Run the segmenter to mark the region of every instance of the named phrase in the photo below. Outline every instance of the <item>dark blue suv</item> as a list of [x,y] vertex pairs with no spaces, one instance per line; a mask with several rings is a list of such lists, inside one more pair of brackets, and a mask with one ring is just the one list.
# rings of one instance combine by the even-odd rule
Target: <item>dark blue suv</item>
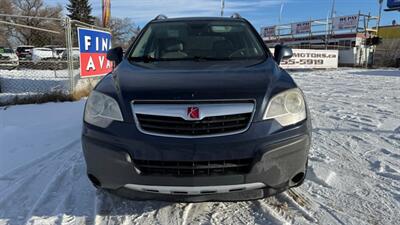
[[276,54],[272,55],[257,32],[248,21],[238,16],[227,18],[182,18],[170,19],[160,16],[146,25],[130,48],[124,54],[121,48],[110,49],[106,58],[115,62],[115,70],[100,81],[89,97],[85,107],[82,142],[89,178],[94,185],[134,199],[156,199],[178,201],[205,201],[210,200],[231,201],[263,198],[302,184],[305,177],[311,138],[311,121],[303,93],[286,71],[279,67],[280,60],[292,57],[291,49],[280,45],[275,48]]

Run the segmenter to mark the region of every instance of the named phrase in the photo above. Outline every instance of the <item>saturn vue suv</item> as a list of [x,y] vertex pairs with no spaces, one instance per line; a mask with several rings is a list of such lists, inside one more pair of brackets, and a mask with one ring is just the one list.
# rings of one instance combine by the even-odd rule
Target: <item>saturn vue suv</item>
[[311,138],[311,119],[303,93],[288,73],[279,66],[280,61],[292,57],[292,49],[282,45],[277,45],[272,55],[253,26],[245,19],[236,14],[229,18],[168,18],[160,15],[146,25],[133,43],[124,53],[121,47],[110,49],[106,57],[114,63],[114,69],[99,82],[88,98],[85,106],[82,141],[88,176],[94,186],[136,200],[154,199],[172,201],[236,201],[262,198],[279,193],[302,184],[305,178]]

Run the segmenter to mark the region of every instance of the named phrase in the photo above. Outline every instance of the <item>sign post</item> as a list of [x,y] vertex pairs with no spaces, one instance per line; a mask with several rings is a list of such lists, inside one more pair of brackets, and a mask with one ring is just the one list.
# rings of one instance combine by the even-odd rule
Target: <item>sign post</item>
[[102,0],[102,17],[103,27],[108,27],[109,25],[110,18],[111,12],[111,0]]
[[111,72],[113,65],[111,61],[107,60],[106,55],[108,50],[111,49],[111,35],[109,32],[91,29],[85,28],[78,28],[79,45],[80,57],[80,74],[81,78],[86,78],[90,77],[103,76]]

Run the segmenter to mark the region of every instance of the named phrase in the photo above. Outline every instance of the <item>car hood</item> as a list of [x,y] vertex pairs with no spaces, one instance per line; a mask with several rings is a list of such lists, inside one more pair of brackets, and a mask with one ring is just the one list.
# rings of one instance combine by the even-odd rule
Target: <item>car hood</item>
[[157,101],[197,101],[218,100],[222,101],[231,100],[255,100],[256,104],[256,110],[253,121],[261,121],[266,107],[271,96],[289,88],[293,88],[297,86],[288,73],[279,67],[271,57],[264,61],[233,62],[181,62],[173,64],[166,62],[155,64],[136,65],[124,60],[110,75],[105,77],[96,87],[97,90],[118,99],[122,109],[122,113],[126,116],[127,120],[131,122],[132,114],[131,107],[132,101],[144,101],[148,100]]
[[17,55],[14,53],[0,53],[0,57],[1,57],[8,58],[6,57],[13,59],[17,58]]
[[269,85],[274,78],[273,74],[276,69],[276,64],[267,59],[266,61],[231,62],[189,62],[185,61],[177,62],[162,62],[142,64],[132,64],[126,61],[119,65],[116,71],[116,80],[120,93],[124,100],[132,101],[145,100],[224,100],[249,99],[256,100],[264,98]]

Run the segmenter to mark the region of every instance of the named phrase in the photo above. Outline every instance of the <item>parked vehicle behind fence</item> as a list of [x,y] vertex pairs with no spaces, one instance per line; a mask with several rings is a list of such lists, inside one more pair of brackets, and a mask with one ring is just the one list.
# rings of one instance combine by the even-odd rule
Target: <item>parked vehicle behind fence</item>
[[[75,60],[79,60],[80,54],[79,48],[75,47],[73,47],[72,50],[72,59]],[[66,49],[62,54],[61,57],[62,60],[67,60],[68,56],[68,53]]]
[[66,48],[54,48],[53,51],[55,55],[55,56],[57,59],[61,59],[64,52],[65,52]]
[[62,47],[58,45],[46,45],[42,47],[45,48],[49,48],[53,51],[53,55],[54,57],[52,58],[61,59],[61,57],[66,48],[64,47]]
[[19,65],[19,60],[17,55],[13,50],[12,48],[4,47],[0,47],[0,69],[13,69],[18,67]]
[[31,59],[32,55],[32,50],[34,47],[35,46],[27,45],[20,45],[22,46],[18,46],[16,50],[16,53],[19,59],[27,60]]
[[32,61],[34,62],[38,62],[43,60],[47,60],[56,59],[57,57],[56,53],[50,48],[33,48],[32,53]]

